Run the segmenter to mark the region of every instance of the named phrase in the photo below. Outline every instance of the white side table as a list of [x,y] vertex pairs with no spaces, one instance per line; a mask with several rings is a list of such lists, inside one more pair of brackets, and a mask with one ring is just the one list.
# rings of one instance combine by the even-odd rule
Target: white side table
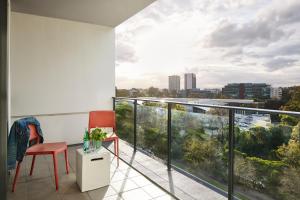
[[77,183],[79,186],[82,192],[95,189],[109,185],[110,181],[110,154],[106,149],[102,147],[99,152],[88,153],[84,153],[82,147],[81,149],[77,149],[76,156],[76,177]]

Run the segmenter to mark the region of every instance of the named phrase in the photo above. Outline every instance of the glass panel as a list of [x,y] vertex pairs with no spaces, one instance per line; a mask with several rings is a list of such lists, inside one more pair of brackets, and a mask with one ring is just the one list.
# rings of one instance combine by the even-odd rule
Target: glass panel
[[299,119],[291,116],[259,113],[236,113],[235,118],[235,163],[234,167],[235,177],[235,193],[243,199],[255,199],[270,200],[268,199],[292,200],[300,199],[300,147],[299,138],[300,128]]
[[134,107],[133,102],[129,101],[123,101],[120,100],[116,101],[115,110],[116,108],[116,118],[117,131],[119,138],[133,144],[133,121],[133,117]]
[[166,104],[163,104],[151,102],[146,102],[138,101],[139,106],[137,108],[137,146],[145,152],[149,154],[153,155],[164,160],[165,161],[167,157],[167,113]]
[[201,107],[196,107],[177,105],[172,109],[172,165],[173,165],[190,173],[199,178],[208,182],[212,185],[224,191],[227,191],[228,167],[228,111],[224,109]]

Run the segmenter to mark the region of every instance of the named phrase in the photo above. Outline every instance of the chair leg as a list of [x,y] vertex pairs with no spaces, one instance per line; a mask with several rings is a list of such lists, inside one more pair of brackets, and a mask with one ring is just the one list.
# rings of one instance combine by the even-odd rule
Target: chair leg
[[119,140],[117,137],[116,142],[116,150],[117,162],[117,166],[119,166]]
[[53,155],[52,153],[53,157],[54,171],[55,178],[56,190],[58,190],[58,179],[57,164],[57,160],[55,152]]
[[35,163],[35,161],[36,155],[33,155],[32,160],[31,168],[30,172],[30,176],[32,176]]
[[15,174],[13,182],[12,191],[13,193],[15,191],[16,183],[19,173],[21,164],[21,162],[18,162]]
[[65,156],[65,160],[66,170],[67,174],[69,174],[69,164],[68,155],[67,148],[64,152]]

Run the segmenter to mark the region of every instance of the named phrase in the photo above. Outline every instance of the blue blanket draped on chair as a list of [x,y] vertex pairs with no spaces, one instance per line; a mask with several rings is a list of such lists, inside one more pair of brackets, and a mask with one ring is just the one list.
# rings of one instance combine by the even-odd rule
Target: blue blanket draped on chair
[[43,143],[43,139],[42,130],[41,130],[39,121],[35,118],[33,117],[29,117],[27,118],[19,119],[14,122],[10,130],[10,133],[8,139],[8,150],[7,154],[8,170],[10,170],[14,169],[16,165],[16,161],[20,162],[22,161],[28,147],[29,146],[30,130],[28,126],[30,124],[35,125],[37,132],[40,137],[39,143]]

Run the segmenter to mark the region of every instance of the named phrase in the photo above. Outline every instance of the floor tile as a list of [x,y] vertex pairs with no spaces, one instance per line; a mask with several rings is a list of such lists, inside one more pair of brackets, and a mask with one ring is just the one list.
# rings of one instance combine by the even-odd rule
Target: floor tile
[[152,199],[150,195],[148,194],[143,190],[139,188],[137,189],[132,190],[122,193],[121,195],[124,200],[135,200],[133,199],[140,200],[145,200]]
[[120,193],[130,190],[137,188],[138,188],[138,185],[136,184],[132,181],[128,179],[124,180],[123,180],[116,182],[114,182],[110,184],[118,193]]
[[163,190],[156,186],[152,184],[150,185],[148,185],[141,188],[146,192],[153,198],[161,196],[166,195],[166,191],[165,193]]
[[124,200],[122,197],[118,195],[115,195],[113,196],[106,197],[102,200]]
[[127,178],[125,174],[120,171],[116,170],[115,172],[111,173],[111,182],[115,182],[126,179]]
[[112,188],[113,187],[108,186],[104,187],[94,190],[88,192],[89,195],[92,200],[101,200],[106,197],[117,195],[117,192]]
[[156,200],[175,200],[175,198],[174,198],[169,195],[165,195],[161,196],[153,199]]
[[142,187],[147,185],[154,184],[150,182],[152,181],[150,181],[143,176],[136,176],[138,177],[134,177],[129,180],[131,180],[136,183],[139,187]]
[[11,187],[8,187],[7,195],[7,199],[12,200],[27,200],[28,198],[28,194],[27,183],[17,183],[16,188],[14,193],[12,192],[11,191]]
[[69,194],[63,195],[61,196],[61,200],[91,200],[91,199],[87,193],[81,193],[77,194]]
[[31,181],[31,182],[27,184],[28,195],[28,199],[33,200],[60,200],[59,194],[60,193],[56,192],[55,186],[51,178],[45,178],[47,179],[42,179],[34,181]]
[[131,168],[125,171],[121,171],[125,174],[126,177],[131,178],[139,176],[141,176],[141,174],[135,170]]

